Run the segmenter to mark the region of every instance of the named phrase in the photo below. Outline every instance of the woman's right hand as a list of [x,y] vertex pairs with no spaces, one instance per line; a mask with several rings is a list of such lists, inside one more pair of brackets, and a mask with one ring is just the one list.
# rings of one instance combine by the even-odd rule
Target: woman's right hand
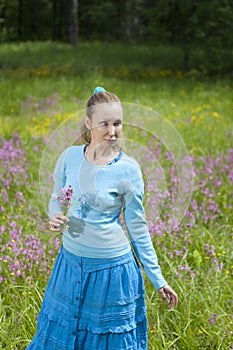
[[68,218],[61,213],[57,213],[55,216],[50,219],[49,223],[51,231],[53,231],[57,232],[61,231],[61,226],[65,225],[69,220]]

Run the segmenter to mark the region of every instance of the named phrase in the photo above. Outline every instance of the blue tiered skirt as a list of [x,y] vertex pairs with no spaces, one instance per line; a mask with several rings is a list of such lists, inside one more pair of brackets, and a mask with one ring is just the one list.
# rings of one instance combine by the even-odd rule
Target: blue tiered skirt
[[41,311],[38,317],[37,333],[26,350],[147,350],[147,327],[144,285],[140,269],[131,251],[120,257],[107,259],[99,258],[85,258],[74,255],[62,247],[57,259],[45,293]]

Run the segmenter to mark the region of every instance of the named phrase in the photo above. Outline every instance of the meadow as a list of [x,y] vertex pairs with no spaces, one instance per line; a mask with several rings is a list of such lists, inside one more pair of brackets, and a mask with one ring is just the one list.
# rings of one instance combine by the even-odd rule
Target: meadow
[[[165,349],[184,350],[226,350],[233,349],[233,254],[232,250],[233,224],[232,206],[233,186],[233,115],[232,83],[229,77],[211,76],[208,71],[192,69],[186,72],[182,71],[181,53],[177,48],[134,46],[129,47],[123,44],[81,43],[76,49],[64,44],[43,43],[2,44],[0,50],[0,87],[1,95],[0,116],[1,120],[0,129],[1,188],[0,209],[1,213],[0,234],[1,249],[0,266],[0,348],[10,350],[24,350],[36,330],[36,321],[43,296],[61,241],[59,236],[54,236],[49,229],[46,211],[40,195],[39,168],[44,149],[52,133],[71,116],[85,108],[85,103],[95,87],[101,85],[118,95],[122,101],[137,106],[145,106],[150,111],[157,111],[177,130],[187,149],[192,164],[193,186],[191,199],[182,221],[169,232],[167,225],[177,193],[177,171],[166,151],[157,141],[153,143],[148,131],[154,128],[153,113],[148,112],[146,117],[141,120],[139,133],[134,133],[134,142],[143,143],[151,152],[146,165],[145,174],[153,172],[153,155],[162,165],[166,179],[166,192],[161,203],[156,201],[157,189],[154,183],[146,191],[146,209],[149,228],[164,276],[179,295],[179,306],[169,311],[145,275],[149,330],[149,350]],[[153,210],[165,202],[159,218],[155,217]]]

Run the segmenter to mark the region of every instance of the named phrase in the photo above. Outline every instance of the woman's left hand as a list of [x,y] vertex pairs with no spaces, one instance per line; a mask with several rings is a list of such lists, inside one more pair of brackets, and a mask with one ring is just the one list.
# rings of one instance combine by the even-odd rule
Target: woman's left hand
[[177,306],[178,304],[178,297],[177,295],[172,288],[168,285],[166,285],[158,290],[158,291],[161,295],[163,300],[169,302],[168,308],[170,309],[173,305]]

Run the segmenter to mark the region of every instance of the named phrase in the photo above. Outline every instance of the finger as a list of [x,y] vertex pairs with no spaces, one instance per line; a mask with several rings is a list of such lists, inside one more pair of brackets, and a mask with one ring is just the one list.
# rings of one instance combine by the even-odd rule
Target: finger
[[175,306],[178,306],[178,296],[175,294],[174,298],[174,302]]
[[61,214],[57,215],[54,217],[54,219],[59,220],[61,220],[64,224],[64,222],[68,222],[69,221],[68,217],[65,216]]
[[50,219],[49,222],[49,223],[56,224],[60,224],[61,221],[58,219],[54,217],[55,218]]
[[64,225],[68,220],[65,216],[61,217],[56,216],[50,220],[49,223],[57,225]]
[[162,287],[159,291],[159,293],[160,293],[163,300],[166,301],[167,301],[167,297],[165,293],[163,288]]
[[60,232],[60,228],[50,227],[50,230],[54,232]]
[[60,224],[55,224],[54,222],[50,222],[49,225],[50,225],[50,229],[53,231],[59,231],[60,229]]
[[177,295],[172,288],[168,285],[164,287],[163,288],[163,289],[167,297],[167,299],[169,303],[168,307],[170,308],[174,305],[177,306],[178,304],[178,297]]
[[168,308],[170,309],[173,305],[177,306],[178,304],[178,298],[175,292],[170,292],[168,296],[170,302],[169,303]]
[[53,219],[49,221],[49,225],[51,230],[56,231],[60,230],[61,225],[65,224],[64,223],[63,221],[59,221],[55,219]]
[[54,232],[60,232],[60,228],[56,228],[50,227],[50,230]]
[[63,218],[58,217],[54,217],[51,221],[55,224],[62,224],[60,225],[64,224],[65,220],[61,219]]
[[62,220],[65,221],[70,220],[67,218],[68,217],[62,214],[59,214],[54,217]]
[[174,303],[174,299],[173,296],[170,295],[169,297],[169,301],[168,308],[171,309]]

